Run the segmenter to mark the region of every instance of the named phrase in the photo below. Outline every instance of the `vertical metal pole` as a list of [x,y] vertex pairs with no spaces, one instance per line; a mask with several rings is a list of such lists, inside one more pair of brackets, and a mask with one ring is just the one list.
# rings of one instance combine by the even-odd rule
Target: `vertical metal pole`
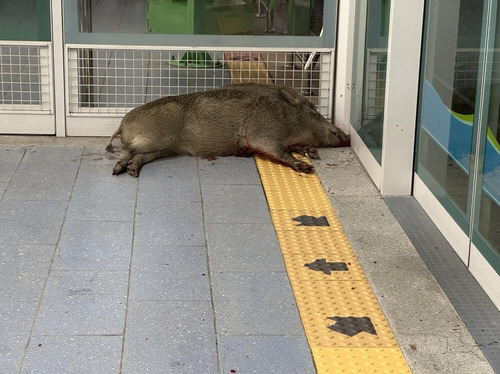
[[66,136],[66,105],[64,63],[64,45],[62,0],[52,0],[51,3],[52,35],[53,67],[54,106],[55,114],[56,136],[61,137]]
[[266,7],[266,14],[267,18],[266,23],[266,27],[265,32],[268,33],[273,33],[275,32],[274,23],[274,16],[275,0],[269,0]]
[[[78,59],[80,75],[79,81],[80,93],[80,97],[79,101],[81,106],[93,106],[93,74],[92,70],[93,66],[93,51],[89,49],[79,50],[79,54]],[[91,0],[78,0],[78,24],[80,33],[92,33],[92,5]]]
[[265,32],[268,33],[273,33],[275,32],[274,23],[274,9],[272,9],[268,8],[266,14],[267,14],[266,27]]

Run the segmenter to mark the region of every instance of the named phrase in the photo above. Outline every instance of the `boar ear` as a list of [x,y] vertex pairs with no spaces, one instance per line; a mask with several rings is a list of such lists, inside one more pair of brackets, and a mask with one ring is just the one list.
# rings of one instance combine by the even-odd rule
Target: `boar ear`
[[292,104],[298,105],[303,103],[304,101],[303,97],[297,92],[294,90],[288,87],[284,87],[279,90],[279,91],[282,96],[283,97],[289,102]]

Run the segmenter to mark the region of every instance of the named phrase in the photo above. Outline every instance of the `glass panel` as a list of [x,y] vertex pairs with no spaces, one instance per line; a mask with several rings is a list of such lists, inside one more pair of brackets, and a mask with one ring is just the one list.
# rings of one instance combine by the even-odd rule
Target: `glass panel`
[[50,41],[51,37],[50,26],[50,0],[4,0],[0,2],[0,40],[38,41]]
[[481,79],[480,58],[481,39],[484,25],[483,8],[484,0],[465,0],[441,1],[433,0],[427,2],[426,17],[426,31],[424,51],[422,81],[420,87],[418,153],[416,165],[417,174],[442,204],[468,236],[470,221],[470,205],[472,197],[470,178],[474,159],[471,155],[474,146],[473,135],[476,131],[478,115],[474,116],[479,109],[476,98],[478,83]]
[[473,242],[500,275],[500,151],[500,34],[500,11],[497,0],[493,2],[492,26],[487,65],[486,94],[484,105],[485,117],[488,121],[482,125],[479,144],[479,173],[477,181],[473,238]]
[[372,153],[376,160],[381,164],[381,157],[384,111],[386,74],[390,0],[379,0],[373,1],[357,0],[354,59],[355,63],[354,70],[353,88],[354,92],[351,110],[351,123]]
[[280,47],[334,47],[336,11],[337,1],[311,0],[125,0],[65,0],[66,41],[70,43],[95,44],[125,44],[211,46],[210,45],[227,46],[231,45],[243,47],[264,45]]
[[79,0],[78,20],[86,20],[79,25],[86,25],[81,32],[109,33],[135,33],[225,35],[296,35],[307,36],[320,34],[323,23],[323,0],[253,0],[142,0],[128,1],[100,0],[96,2],[91,0]]

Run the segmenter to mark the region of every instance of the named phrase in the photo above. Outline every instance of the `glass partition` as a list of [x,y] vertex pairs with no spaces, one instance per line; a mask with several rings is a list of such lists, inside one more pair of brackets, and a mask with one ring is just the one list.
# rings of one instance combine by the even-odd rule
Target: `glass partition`
[[382,138],[383,130],[387,57],[388,34],[390,11],[390,0],[377,0],[373,1],[357,0],[355,41],[354,52],[354,64],[353,91],[351,113],[351,123],[354,128],[377,161],[381,164]]
[[497,0],[492,2],[491,23],[487,41],[488,45],[488,52],[484,58],[485,74],[484,101],[482,105],[482,117],[484,122],[478,131],[476,144],[477,156],[477,182],[471,186],[475,190],[474,210],[472,226],[472,242],[495,267],[500,274],[500,146],[500,10]]
[[5,0],[0,2],[0,40],[21,41],[51,41],[50,20],[50,0]]
[[500,220],[500,149],[498,141],[499,134],[500,82],[500,66],[498,53],[500,45],[497,10],[497,0],[456,0],[445,2],[432,0],[427,3],[427,15],[422,77],[420,91],[416,172],[429,189],[496,270],[500,273],[500,231],[498,227]]
[[334,47],[335,24],[337,1],[311,0],[138,0],[125,2],[110,0],[65,0],[66,41],[70,43],[105,44],[214,46],[215,45],[233,46],[300,47]]

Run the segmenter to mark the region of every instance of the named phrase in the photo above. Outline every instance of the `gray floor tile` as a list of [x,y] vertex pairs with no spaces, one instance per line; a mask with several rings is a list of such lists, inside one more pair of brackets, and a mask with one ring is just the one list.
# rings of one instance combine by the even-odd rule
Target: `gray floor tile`
[[26,148],[18,147],[0,147],[0,182],[7,182],[11,180],[24,154]]
[[320,175],[327,175],[328,177],[321,180],[322,183],[329,196],[333,195],[338,196],[380,196],[378,189],[367,175],[366,171],[359,162],[354,152],[351,148],[322,148],[318,151],[322,160],[313,160],[314,165]]
[[151,200],[143,200],[137,202],[137,218],[154,218],[155,216],[162,215],[166,221],[170,219],[173,222],[187,222],[199,221],[202,217],[202,205],[200,202],[178,201],[168,201],[165,205],[161,205]]
[[200,178],[203,185],[225,185],[229,184],[244,185],[261,185],[260,177],[253,157],[246,158],[242,157],[220,157],[214,160],[199,159]]
[[164,205],[173,200],[199,202],[201,201],[200,185],[196,158],[187,156],[176,156],[157,160],[144,166],[139,179],[139,191],[138,202],[155,203],[158,205]]
[[75,221],[67,220],[64,225],[58,246],[57,255],[54,260],[52,270],[120,270],[124,271],[129,270],[132,245],[133,229],[133,222],[89,221]]
[[281,251],[273,225],[269,224],[206,224],[208,252],[212,271],[255,272],[280,271],[285,271],[285,268]]
[[128,281],[128,272],[72,272],[59,271],[50,273],[35,326],[34,335],[82,335],[123,334],[126,301]]
[[201,204],[193,202],[181,202],[173,201],[161,206],[152,202],[139,202],[137,207],[135,233],[134,243],[140,245],[183,245],[204,246],[205,242],[202,211]]
[[67,219],[74,220],[114,221],[133,221],[134,217],[135,203],[135,196],[131,199],[126,199],[121,196],[117,196],[111,192],[104,194],[97,194],[89,198],[81,197],[76,197],[72,198],[68,208]]
[[4,302],[0,301],[0,373],[17,373],[20,367],[35,315],[38,303],[36,302]]
[[58,168],[63,167],[78,168],[83,150],[82,147],[43,147],[28,147],[22,161],[21,165],[24,166],[26,165],[35,166],[42,169],[49,168]]
[[130,300],[211,300],[207,264],[206,247],[183,246],[145,246],[135,245],[132,266],[130,292]]
[[119,373],[122,344],[122,336],[45,336],[41,337],[34,337],[29,344],[26,357],[24,363],[22,373],[45,373],[49,374],[58,373],[77,373],[81,374],[98,373],[106,374]]
[[275,336],[230,336],[218,335],[218,343],[220,358],[221,373],[230,373],[232,369],[237,373],[253,373],[260,374],[264,373],[291,374],[301,374],[316,373],[312,357],[307,341],[305,337]]
[[139,195],[138,199],[139,203],[155,203],[160,206],[168,204],[172,200],[200,202],[201,198],[197,165],[197,159],[193,157],[183,156],[176,156],[168,158],[156,160],[144,167],[139,178]]
[[3,198],[9,198],[21,200],[69,200],[75,181],[78,168],[78,163],[74,167],[64,166],[59,167],[54,163],[50,168],[37,165],[31,165],[21,164],[18,168]]
[[56,244],[60,233],[62,222],[55,221],[35,222],[26,217],[26,218],[14,220],[8,220],[0,219],[0,244],[34,244],[38,245],[49,244]]
[[67,218],[75,220],[98,220],[121,221],[133,221],[136,203],[137,181],[135,178],[129,178],[124,181],[119,177],[112,178],[112,176],[100,179],[90,178],[83,176],[79,176],[75,184],[68,210]]
[[54,253],[55,246],[43,245],[36,246],[16,245],[0,245],[0,273],[2,276],[0,284],[0,301],[39,301]]
[[138,202],[143,203],[148,202],[157,204],[159,206],[165,206],[171,201],[201,202],[201,196],[200,187],[198,181],[188,182],[181,181],[174,179],[169,179],[160,185],[153,183],[144,183],[140,181],[138,196]]
[[5,198],[0,203],[0,215],[1,219],[10,220],[20,220],[32,223],[41,223],[49,221],[62,223],[68,205],[68,201],[46,200],[31,200],[25,201]]
[[195,302],[183,301],[152,301],[148,302],[130,302],[129,306],[123,362],[123,373],[135,374],[144,372],[157,373],[216,373],[216,340],[214,331],[212,307],[210,301],[199,301]]
[[128,185],[132,185],[137,189],[139,179],[131,176],[127,173],[123,173],[118,175],[113,175],[112,171],[118,159],[110,161],[106,160],[99,161],[95,164],[90,164],[84,162],[83,160],[78,174],[81,180],[77,180],[77,182],[92,183],[99,182],[108,184],[111,190],[123,188]]
[[271,219],[267,203],[262,186],[252,185],[202,185],[202,197],[204,204],[205,219],[207,223],[271,223]]
[[117,184],[126,183],[136,184],[137,182],[136,178],[131,178],[126,175],[120,176],[116,176],[112,174],[112,170],[119,158],[119,152],[113,153],[106,152],[104,146],[100,148],[86,147],[83,153],[79,171],[79,178],[89,181],[100,181],[113,182]]
[[140,180],[141,185],[153,184],[159,187],[169,180],[174,180],[178,182],[197,183],[198,179],[198,175],[197,158],[189,156],[174,156],[155,160],[145,165],[141,171]]
[[220,334],[240,335],[249,334],[292,335],[300,335],[304,333],[291,287],[286,273],[212,273],[212,286],[216,316],[217,330]]

